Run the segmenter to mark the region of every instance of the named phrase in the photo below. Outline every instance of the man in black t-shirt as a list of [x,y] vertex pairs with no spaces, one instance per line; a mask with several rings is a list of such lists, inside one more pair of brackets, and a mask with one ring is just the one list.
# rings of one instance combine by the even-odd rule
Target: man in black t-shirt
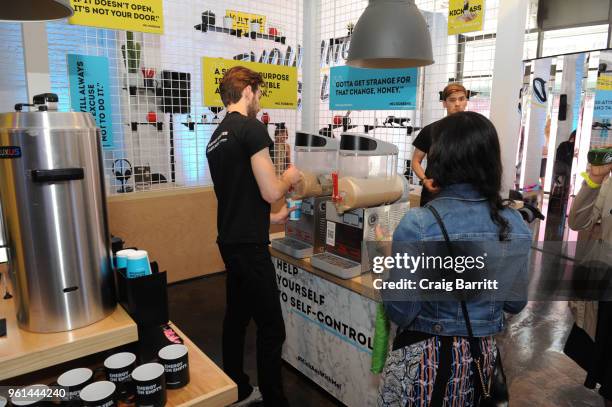
[[[422,206],[432,199],[439,190],[435,185],[433,180],[427,176],[427,171],[423,169],[422,162],[428,153],[432,143],[432,137],[431,132],[435,122],[424,127],[419,133],[413,142],[414,150],[411,162],[411,168],[418,178],[422,181],[423,185],[420,204]],[[448,115],[458,112],[465,111],[467,105],[468,97],[467,91],[464,86],[458,83],[451,83],[445,87],[441,94],[442,103]]]
[[[265,406],[284,406],[289,405],[283,391],[281,377],[281,353],[285,335],[285,330],[275,272],[268,248],[270,223],[286,223],[289,212],[284,204],[278,213],[271,213],[270,205],[282,198],[292,185],[300,180],[300,172],[291,166],[278,179],[268,150],[272,142],[264,125],[256,119],[263,80],[260,74],[240,66],[229,69],[221,81],[219,89],[228,112],[211,137],[206,153],[218,203],[217,223],[218,231],[217,242],[227,271],[226,294],[226,308],[223,326],[223,369],[238,386],[239,406],[251,405],[262,400]],[[244,345],[247,325],[252,318],[257,326],[257,367],[259,388],[252,386],[243,368]]]

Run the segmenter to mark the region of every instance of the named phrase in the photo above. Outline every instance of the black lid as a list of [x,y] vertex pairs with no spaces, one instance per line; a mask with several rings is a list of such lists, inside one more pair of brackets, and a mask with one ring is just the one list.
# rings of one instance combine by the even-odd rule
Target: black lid
[[42,93],[44,94],[39,94],[34,96],[33,99],[33,103],[37,105],[41,105],[46,103],[49,102],[58,102],[58,98],[57,94],[51,93]]
[[301,132],[296,132],[295,141],[295,147],[325,147],[327,144],[328,138],[324,136]]
[[341,135],[340,148],[341,150],[364,151],[372,151],[376,150],[377,146],[377,142],[371,138],[366,137],[355,134],[344,133]]

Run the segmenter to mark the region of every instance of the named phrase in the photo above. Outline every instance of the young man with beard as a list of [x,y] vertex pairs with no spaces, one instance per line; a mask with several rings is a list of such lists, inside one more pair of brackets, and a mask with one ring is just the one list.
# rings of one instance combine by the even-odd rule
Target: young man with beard
[[[423,184],[420,205],[422,206],[429,202],[440,189],[434,185],[434,180],[428,177],[427,172],[422,166],[422,162],[428,154],[432,143],[432,137],[431,132],[435,122],[424,127],[419,133],[413,142],[414,150],[411,162],[411,166],[413,171]],[[468,96],[467,91],[464,86],[458,83],[451,83],[445,87],[441,94],[442,103],[447,112],[447,115],[465,111],[467,106]]]
[[[299,181],[300,175],[297,169],[290,167],[278,179],[268,150],[272,144],[265,125],[256,119],[263,80],[260,74],[238,65],[228,70],[221,81],[219,89],[228,113],[213,134],[207,148],[207,157],[218,203],[217,225],[218,229],[217,242],[227,271],[226,294],[226,310],[223,326],[223,366],[225,371],[238,385],[239,401],[236,405],[252,405],[263,397],[263,406],[288,406],[281,380],[281,351],[285,336],[285,331],[274,267],[268,250],[270,223],[286,223],[289,212],[284,204],[279,212],[271,213],[270,205],[282,198],[292,185]],[[257,327],[257,366],[259,389],[251,385],[243,367],[246,328],[252,317]]]

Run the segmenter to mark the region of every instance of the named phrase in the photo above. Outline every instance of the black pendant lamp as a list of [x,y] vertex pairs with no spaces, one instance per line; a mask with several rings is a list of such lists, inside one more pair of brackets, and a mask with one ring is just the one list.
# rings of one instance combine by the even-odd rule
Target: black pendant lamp
[[3,7],[0,7],[0,21],[27,22],[45,21],[60,20],[72,16],[74,12],[69,3],[69,0],[20,0],[16,1],[5,1]]
[[369,0],[369,4],[355,25],[351,38],[347,61],[350,66],[366,68],[396,68],[417,67],[434,64],[430,34],[425,20],[413,0]]

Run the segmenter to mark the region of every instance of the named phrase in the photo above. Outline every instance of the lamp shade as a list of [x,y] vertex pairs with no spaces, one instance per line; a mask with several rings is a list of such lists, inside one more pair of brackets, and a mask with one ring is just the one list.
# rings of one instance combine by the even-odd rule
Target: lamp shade
[[63,19],[72,16],[74,12],[69,3],[69,0],[20,0],[16,1],[12,1],[0,8],[0,21],[30,22],[41,21],[47,21]]
[[399,68],[424,66],[434,63],[430,34],[425,20],[413,0],[370,0],[369,4],[355,25],[351,38],[347,61],[350,66],[369,68]]

